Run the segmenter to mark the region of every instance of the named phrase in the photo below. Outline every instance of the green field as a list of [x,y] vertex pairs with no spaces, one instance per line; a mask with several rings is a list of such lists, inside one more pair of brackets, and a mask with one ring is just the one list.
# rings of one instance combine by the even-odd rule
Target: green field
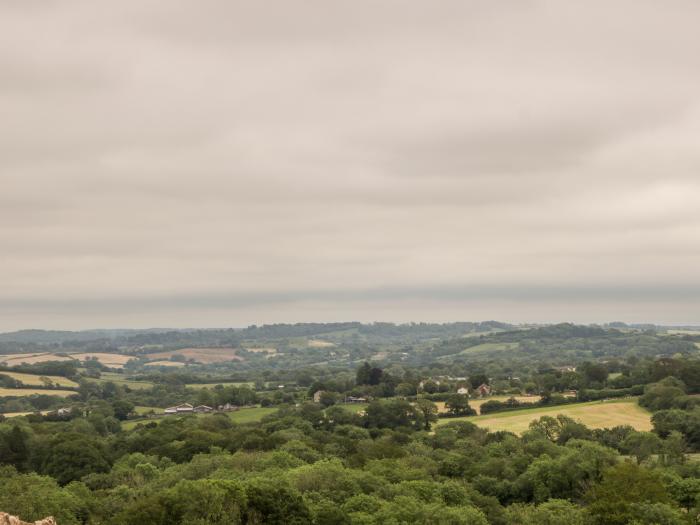
[[[234,423],[247,423],[260,421],[265,416],[276,412],[278,408],[256,407],[254,408],[245,408],[237,411],[225,413]],[[122,430],[130,430],[141,424],[150,422],[159,423],[169,418],[177,418],[178,416],[164,416],[164,417],[149,419],[136,419],[122,422]],[[149,411],[152,408],[156,411],[162,411],[162,409],[152,407],[137,407],[137,412],[142,414]],[[205,417],[212,414],[194,414],[195,417]],[[189,416],[180,416],[181,417],[188,417]]]
[[356,403],[352,404],[342,404],[338,405],[351,412],[356,413],[360,412],[364,410],[365,410],[368,405],[367,403]]
[[465,354],[484,353],[489,352],[511,350],[516,350],[520,344],[517,342],[505,342],[503,343],[484,343],[474,346],[468,348],[460,352],[460,354]]
[[227,386],[234,386],[236,387],[247,386],[254,389],[255,383],[253,382],[211,382],[213,383],[190,384],[186,384],[186,388],[199,389],[203,389],[207,388],[210,389],[215,387],[219,385]]
[[20,381],[25,385],[30,386],[42,386],[44,383],[41,378],[46,378],[56,385],[66,387],[78,387],[77,383],[61,376],[45,376],[34,374],[23,373],[4,371],[0,371],[0,374],[8,376]]
[[102,372],[100,379],[90,379],[99,383],[113,382],[114,384],[128,387],[133,390],[149,389],[153,387],[153,382],[144,381],[130,380],[125,378],[126,376],[118,373],[108,372]]
[[33,395],[47,395],[61,397],[67,397],[73,395],[77,395],[77,392],[68,390],[48,389],[30,389],[24,388],[20,389],[8,388],[0,388],[0,397],[27,397]]
[[516,410],[484,415],[459,418],[442,418],[435,425],[442,425],[457,421],[469,421],[492,431],[504,430],[519,433],[527,430],[530,422],[543,416],[554,416],[562,414],[581,422],[590,428],[609,428],[621,425],[629,425],[640,431],[647,431],[651,429],[650,413],[639,406],[636,399],[626,399],[611,401],[597,401],[550,407],[542,407]]

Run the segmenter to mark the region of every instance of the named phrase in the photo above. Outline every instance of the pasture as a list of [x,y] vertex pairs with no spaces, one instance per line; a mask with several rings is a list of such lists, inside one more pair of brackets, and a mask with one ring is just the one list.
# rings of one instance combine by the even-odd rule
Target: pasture
[[77,395],[77,392],[68,390],[48,389],[31,389],[23,388],[19,389],[13,388],[0,388],[0,397],[26,397],[34,395],[44,395],[55,396],[64,398],[73,395]]
[[9,376],[27,386],[44,386],[47,379],[52,384],[65,387],[79,387],[76,382],[60,376],[45,376],[33,374],[23,373],[4,371],[0,371],[1,375]]
[[187,360],[193,359],[197,363],[207,364],[241,360],[241,357],[237,356],[234,348],[185,348],[177,350],[167,351],[150,354],[147,357],[157,360],[169,360],[174,356],[180,356]]
[[492,431],[504,430],[520,434],[528,429],[530,422],[543,416],[556,416],[560,414],[565,415],[584,424],[590,428],[609,428],[622,425],[629,425],[640,431],[649,431],[652,427],[650,419],[650,413],[639,406],[636,399],[624,399],[611,401],[597,401],[550,407],[529,408],[484,415],[459,418],[444,418],[437,421],[436,426],[447,424],[456,421],[468,421]]

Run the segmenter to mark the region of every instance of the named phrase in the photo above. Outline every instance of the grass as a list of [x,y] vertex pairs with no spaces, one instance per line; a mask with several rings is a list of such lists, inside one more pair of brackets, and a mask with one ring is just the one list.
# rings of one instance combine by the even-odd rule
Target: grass
[[135,406],[134,408],[134,412],[139,415],[143,415],[148,413],[152,411],[156,413],[163,413],[163,409],[158,407],[142,406]]
[[542,407],[516,410],[484,415],[461,418],[445,418],[438,421],[435,425],[442,425],[455,421],[469,421],[492,431],[503,430],[519,433],[527,430],[530,422],[543,416],[554,416],[562,414],[581,422],[590,428],[609,428],[621,425],[629,425],[638,430],[648,431],[652,428],[649,413],[638,405],[636,399],[626,399],[611,401],[597,401],[550,407]]
[[101,383],[111,382],[117,385],[126,386],[133,390],[140,390],[152,388],[154,384],[152,382],[126,379],[124,375],[111,372],[102,372],[100,379],[89,379]]
[[460,354],[466,354],[483,353],[496,351],[515,350],[518,348],[519,344],[518,342],[506,342],[502,343],[484,343],[470,347],[460,352]]
[[53,383],[59,386],[70,387],[78,387],[77,383],[61,376],[44,376],[35,374],[21,373],[16,372],[0,371],[0,374],[11,377],[19,381],[28,386],[43,386],[44,382],[41,379],[42,377],[47,378]]
[[186,384],[186,388],[199,389],[203,389],[205,388],[210,389],[215,387],[219,385],[226,386],[234,386],[236,387],[247,386],[254,389],[255,383],[253,382],[211,382],[213,383],[191,384]]
[[338,405],[351,412],[356,413],[360,412],[366,409],[368,405],[367,403],[354,403],[352,404],[342,404]]
[[0,397],[27,397],[33,395],[47,395],[61,397],[67,397],[78,393],[74,391],[51,389],[30,389],[24,388],[20,389],[8,388],[0,388]]
[[[225,413],[234,423],[243,423],[258,422],[265,416],[276,412],[278,408],[262,407],[257,407],[253,408],[245,408],[237,411]],[[138,419],[122,422],[122,430],[130,430],[134,428],[139,424],[151,422],[158,423],[170,418],[176,418],[179,416],[164,416],[164,417],[149,419]],[[156,411],[162,411],[162,409],[151,407],[137,407],[143,411],[136,413],[146,413],[152,408]],[[212,414],[194,414],[195,417],[206,417]],[[180,416],[182,417],[190,417],[189,416]]]
[[[24,416],[30,415],[35,413],[37,412],[11,412],[7,413],[4,413],[0,414],[1,415],[7,418],[19,417]],[[40,414],[45,415],[49,413],[51,411],[47,410],[42,410],[44,411],[40,411]]]

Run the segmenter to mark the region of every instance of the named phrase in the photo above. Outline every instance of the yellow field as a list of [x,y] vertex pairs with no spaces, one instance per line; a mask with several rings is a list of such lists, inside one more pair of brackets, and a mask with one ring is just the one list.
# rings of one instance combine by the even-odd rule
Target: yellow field
[[235,354],[235,349],[231,348],[185,348],[171,351],[167,351],[150,354],[147,357],[159,360],[167,360],[176,355],[182,356],[188,360],[193,358],[196,362],[205,364],[238,360],[242,359]]
[[65,356],[60,356],[50,353],[27,353],[23,354],[16,354],[0,355],[0,363],[4,362],[8,366],[13,366],[25,363],[28,364],[33,364],[51,361],[68,361],[72,359]]
[[309,340],[308,342],[308,346],[312,348],[325,348],[337,346],[334,343],[322,340]]
[[112,382],[117,385],[128,387],[133,390],[138,390],[152,388],[153,386],[153,382],[143,381],[129,380],[125,378],[125,375],[109,372],[102,372],[100,379],[88,379],[100,383]]
[[[491,397],[475,399],[469,399],[469,405],[479,413],[481,405],[488,401],[496,400],[497,401],[505,401],[511,397],[514,397],[518,401],[522,403],[533,403],[537,402],[541,399],[540,396],[491,396]],[[438,408],[438,412],[442,413],[447,412],[444,402],[435,402]]]
[[527,430],[530,422],[543,416],[554,416],[562,414],[581,422],[590,428],[609,428],[621,425],[629,425],[640,431],[648,431],[652,429],[650,418],[650,413],[639,406],[636,399],[626,399],[613,401],[597,401],[567,405],[516,410],[484,415],[461,418],[442,418],[435,425],[442,425],[457,421],[469,421],[492,431],[504,430],[516,433],[521,433]]
[[185,366],[185,363],[175,361],[163,360],[158,360],[160,361],[155,361],[147,363],[143,366],[156,366],[177,367],[181,367]]
[[255,353],[261,353],[274,354],[278,351],[274,348],[268,347],[263,348],[257,347],[249,347],[251,348],[246,348],[244,349],[248,352]]
[[55,385],[67,387],[77,387],[78,384],[66,378],[58,376],[44,376],[32,374],[14,372],[0,371],[0,374],[9,376],[21,382],[25,385],[34,386],[40,386],[44,385],[44,381],[41,380],[42,377],[50,380]]
[[17,397],[25,397],[33,395],[47,395],[61,397],[67,397],[78,393],[74,391],[51,389],[28,389],[0,388],[0,397],[10,396]]
[[[37,412],[11,412],[9,413],[4,413],[0,414],[1,415],[7,418],[17,417],[24,416],[32,414]],[[44,410],[39,412],[42,416],[51,412],[48,410]]]
[[122,368],[133,356],[121,354],[114,354],[108,353],[97,352],[93,353],[85,353],[71,354],[71,357],[77,360],[84,361],[90,358],[95,358],[102,364],[108,367],[115,368]]

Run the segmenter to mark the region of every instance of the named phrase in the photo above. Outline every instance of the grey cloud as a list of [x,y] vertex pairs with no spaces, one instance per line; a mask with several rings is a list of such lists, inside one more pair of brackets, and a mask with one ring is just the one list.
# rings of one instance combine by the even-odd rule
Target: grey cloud
[[442,319],[571,320],[700,321],[698,169],[700,162],[700,74],[696,66],[698,4],[679,0],[670,7],[651,1],[618,0],[568,4],[553,0],[519,2],[451,1],[435,4],[398,0],[346,2],[167,2],[163,0],[107,4],[85,1],[0,4],[0,328],[148,325],[212,326],[230,323],[338,319],[438,320]]

